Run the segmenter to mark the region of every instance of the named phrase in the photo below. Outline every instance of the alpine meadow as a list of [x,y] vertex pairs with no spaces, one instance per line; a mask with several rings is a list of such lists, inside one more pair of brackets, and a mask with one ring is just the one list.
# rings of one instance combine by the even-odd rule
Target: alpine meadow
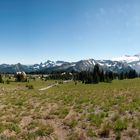
[[0,93],[0,140],[140,140],[140,46],[140,0],[135,0],[71,0],[6,0],[4,1],[0,0]]

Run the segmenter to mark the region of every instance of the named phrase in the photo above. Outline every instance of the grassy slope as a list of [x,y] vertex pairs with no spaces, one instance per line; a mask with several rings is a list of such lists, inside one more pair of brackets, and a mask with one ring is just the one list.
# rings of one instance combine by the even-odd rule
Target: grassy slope
[[136,79],[132,80],[114,81],[111,84],[103,83],[95,85],[87,85],[79,83],[76,86],[73,82],[62,84],[45,91],[39,91],[38,89],[49,85],[55,81],[47,81],[47,82],[38,80],[36,81],[32,81],[30,84],[34,85],[34,89],[30,89],[30,90],[25,87],[27,83],[17,83],[11,82],[9,85],[5,84],[0,84],[0,132],[2,139],[9,136],[9,139],[41,139],[43,138],[48,140],[53,138],[60,140],[67,139],[76,140],[81,139],[79,140],[105,139],[129,139],[139,139],[140,133],[140,79]]

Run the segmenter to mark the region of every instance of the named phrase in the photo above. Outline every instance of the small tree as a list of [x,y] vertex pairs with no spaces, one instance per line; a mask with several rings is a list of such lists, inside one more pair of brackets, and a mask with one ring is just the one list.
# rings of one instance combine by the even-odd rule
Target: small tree
[[2,75],[0,73],[0,83],[4,83],[3,78],[2,80]]
[[6,83],[6,84],[10,84],[10,82],[7,78]]
[[20,72],[16,73],[15,77],[17,82],[27,82],[27,78],[25,73],[23,72]]

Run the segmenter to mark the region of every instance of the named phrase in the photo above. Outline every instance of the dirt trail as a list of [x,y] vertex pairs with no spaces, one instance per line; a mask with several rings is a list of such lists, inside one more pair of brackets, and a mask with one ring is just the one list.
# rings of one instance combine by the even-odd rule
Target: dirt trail
[[[50,125],[53,129],[54,131],[50,137],[51,140],[55,140],[57,138],[59,140],[66,140],[67,137],[69,133],[69,131],[64,127],[63,120],[61,120],[56,118],[50,119],[51,118],[47,119],[46,118],[46,123]],[[52,84],[46,87],[39,89],[41,91],[47,90],[54,87],[55,86],[59,85],[59,83],[54,83],[56,84]],[[47,115],[48,113],[49,115],[49,113],[53,108],[54,110],[54,107],[51,103],[48,108],[49,108]],[[67,81],[63,81],[63,83],[67,83],[72,81],[70,80],[65,80]],[[56,104],[55,106],[57,106]]]
[[[38,90],[43,91],[51,88],[58,85],[58,83],[54,83],[56,84],[52,84],[46,87],[40,89]],[[63,83],[68,83],[72,81],[73,80],[67,80],[63,81]]]
[[44,88],[38,89],[41,91],[43,91],[51,88],[58,85],[58,83],[54,84],[48,86]]

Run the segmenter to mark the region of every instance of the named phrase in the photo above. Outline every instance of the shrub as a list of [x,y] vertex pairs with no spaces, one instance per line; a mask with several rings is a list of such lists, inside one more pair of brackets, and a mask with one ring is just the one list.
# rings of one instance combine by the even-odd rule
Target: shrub
[[41,126],[36,132],[35,131],[36,135],[41,136],[46,136],[50,135],[53,131],[53,129],[49,126],[43,126],[45,125]]
[[77,121],[73,119],[73,120],[66,122],[64,123],[68,126],[70,127],[68,128],[72,128],[71,129],[75,127],[78,123]]
[[86,136],[92,137],[96,136],[96,135],[95,131],[94,133],[92,129],[88,129],[86,133],[88,135]]
[[28,84],[25,86],[29,89],[34,89],[34,86],[30,84]]
[[27,78],[25,72],[17,72],[15,76],[16,80],[16,82],[27,82]]
[[119,120],[116,121],[114,126],[114,130],[117,131],[121,131],[125,129],[127,129],[127,122],[119,119]]
[[8,80],[6,80],[6,84],[10,84],[10,81]]
[[91,123],[93,125],[100,126],[103,121],[104,116],[103,116],[100,114],[90,114],[88,117],[88,119]]
[[9,123],[11,124],[8,124],[7,128],[12,131],[16,131],[14,132],[18,133],[20,132],[20,128],[17,124],[13,123]]
[[115,140],[120,140],[121,138],[121,134],[122,133],[118,132],[117,131]]
[[58,84],[63,84],[63,81],[59,81]]
[[100,133],[98,133],[100,137],[104,138],[108,138],[109,137],[110,129],[108,128],[104,128],[106,127],[102,128],[101,132],[100,130],[99,132]]

